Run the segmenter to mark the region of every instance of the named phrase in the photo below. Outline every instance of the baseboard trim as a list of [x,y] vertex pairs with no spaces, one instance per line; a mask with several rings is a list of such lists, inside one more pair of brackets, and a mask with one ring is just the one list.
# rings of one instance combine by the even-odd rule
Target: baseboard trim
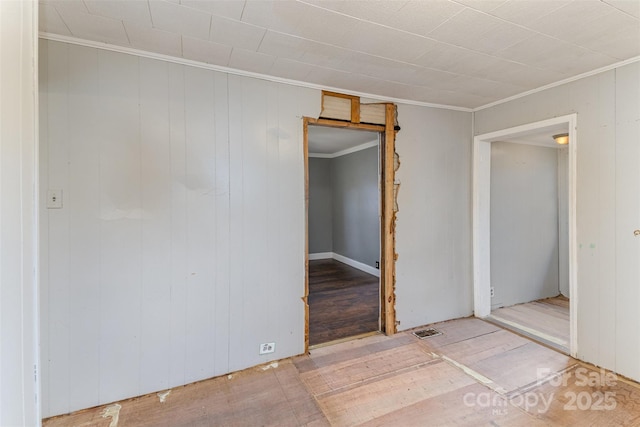
[[332,259],[341,262],[350,266],[379,278],[380,276],[380,270],[355,260],[351,259],[339,254],[332,252],[326,252],[322,253],[317,253],[309,254],[309,260]]
[[333,253],[331,252],[324,252],[320,253],[310,253],[308,259],[311,260],[332,259],[333,259]]

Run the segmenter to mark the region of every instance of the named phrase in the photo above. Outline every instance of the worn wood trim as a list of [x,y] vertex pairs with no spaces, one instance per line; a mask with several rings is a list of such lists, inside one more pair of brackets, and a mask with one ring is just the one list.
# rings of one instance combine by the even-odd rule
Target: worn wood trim
[[360,123],[360,98],[356,98],[351,100],[351,122],[354,123]]
[[[351,95],[328,91],[322,91],[321,111],[324,111],[324,97],[327,96],[348,99],[351,101],[351,117],[350,119],[351,123],[360,123],[360,97]],[[333,120],[332,118],[327,120]]]
[[383,280],[382,284],[384,299],[384,332],[388,335],[393,335],[396,331],[395,304],[395,262],[396,258],[395,249],[395,202],[394,191],[395,169],[395,118],[396,106],[392,104],[386,104],[386,119],[383,149],[383,192],[382,237],[381,241],[384,267],[382,274]]
[[304,342],[305,353],[308,352],[309,346],[309,306],[308,302],[309,288],[309,263],[308,226],[309,204],[309,172],[308,139],[308,126],[311,119],[304,117],[303,120],[303,140],[304,184],[305,212],[305,216],[304,220],[305,226],[305,240],[304,244],[305,258],[305,266],[304,293],[302,299],[304,304],[305,314],[305,319]]
[[359,129],[378,132],[385,132],[386,127],[383,125],[370,124],[362,123],[353,123],[342,121],[335,119],[329,119],[321,118],[317,119],[304,117],[308,124],[331,127],[339,127],[344,128]]
[[[380,330],[388,335],[397,333],[395,307],[395,194],[394,186],[395,178],[395,131],[396,107],[394,103],[385,104],[386,108],[385,114],[386,122],[384,126],[380,125],[353,123],[330,119],[317,119],[303,116],[304,185],[305,205],[305,286],[303,300],[305,307],[305,352],[309,351],[309,307],[308,303],[309,287],[308,269],[309,265],[308,240],[309,179],[308,148],[308,126],[313,125],[374,131],[381,133],[381,146],[380,150],[382,170],[380,196],[381,206],[381,283],[380,287],[381,301],[381,319]],[[345,95],[330,93],[335,96],[350,97]]]

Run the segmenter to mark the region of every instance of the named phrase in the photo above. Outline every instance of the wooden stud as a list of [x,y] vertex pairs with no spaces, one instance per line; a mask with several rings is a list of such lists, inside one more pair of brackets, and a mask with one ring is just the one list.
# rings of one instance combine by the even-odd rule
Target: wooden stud
[[384,299],[383,303],[384,321],[384,331],[388,336],[396,333],[395,308],[395,209],[394,190],[395,170],[394,166],[395,150],[395,118],[396,106],[392,104],[386,104],[386,120],[384,136],[383,171],[383,187],[382,192],[384,199],[382,220],[383,224],[382,252],[383,256],[383,291]]
[[305,352],[307,352],[309,348],[309,306],[308,302],[309,288],[309,268],[308,225],[309,203],[309,177],[308,144],[308,126],[311,119],[304,117],[303,120],[303,138],[304,186],[305,208],[305,240],[304,244],[305,248],[305,275],[304,294],[302,298],[304,304],[305,314],[305,330],[304,334],[305,344],[304,343]]
[[366,130],[370,131],[379,132],[385,132],[385,125],[381,125],[361,123],[351,123],[337,120],[320,118],[316,119],[312,118],[305,118],[309,124],[321,126],[332,127],[345,128]]

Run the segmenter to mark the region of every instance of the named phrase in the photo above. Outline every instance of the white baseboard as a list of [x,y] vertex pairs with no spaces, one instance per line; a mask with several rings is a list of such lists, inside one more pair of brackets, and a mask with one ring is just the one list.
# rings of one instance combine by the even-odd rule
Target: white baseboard
[[333,259],[343,263],[367,273],[375,276],[380,278],[380,270],[355,260],[346,257],[336,253],[333,253]]
[[355,260],[351,259],[339,254],[332,252],[325,252],[321,253],[309,253],[309,260],[333,259],[343,263],[367,273],[375,276],[380,278],[380,270]]
[[324,252],[322,253],[310,253],[309,256],[309,260],[314,260],[329,259],[333,259],[333,253],[331,252]]

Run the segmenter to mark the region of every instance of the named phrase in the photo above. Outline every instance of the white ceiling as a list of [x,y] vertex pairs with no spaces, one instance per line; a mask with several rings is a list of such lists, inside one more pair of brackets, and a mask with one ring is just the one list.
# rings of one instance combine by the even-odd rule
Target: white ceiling
[[375,132],[343,128],[336,128],[321,126],[308,126],[308,149],[309,153],[330,156],[343,152],[348,152],[357,147],[378,141],[379,134]]
[[640,0],[274,0],[40,0],[40,30],[45,33],[110,44],[344,90],[418,102],[473,108],[636,57],[640,55]]
[[551,125],[534,129],[532,130],[515,133],[501,138],[500,141],[532,145],[554,148],[560,148],[564,146],[558,145],[553,138],[553,136],[564,133],[568,133],[568,123],[560,123],[562,124]]

